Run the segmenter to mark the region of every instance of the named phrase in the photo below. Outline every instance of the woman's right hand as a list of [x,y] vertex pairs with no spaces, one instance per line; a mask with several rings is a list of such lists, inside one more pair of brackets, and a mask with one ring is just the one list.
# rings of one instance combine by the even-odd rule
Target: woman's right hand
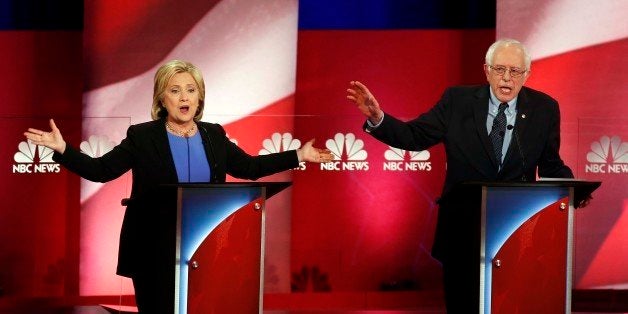
[[54,123],[53,119],[50,119],[51,132],[45,132],[41,130],[30,128],[24,133],[25,137],[33,143],[37,145],[41,145],[49,148],[59,153],[64,153],[66,147],[66,143],[63,138],[59,130]]

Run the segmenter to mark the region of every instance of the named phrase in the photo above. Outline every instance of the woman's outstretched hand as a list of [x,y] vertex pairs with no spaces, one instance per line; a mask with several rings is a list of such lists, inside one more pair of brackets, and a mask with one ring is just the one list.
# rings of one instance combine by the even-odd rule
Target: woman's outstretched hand
[[49,148],[59,153],[63,153],[66,147],[66,143],[63,138],[59,130],[54,123],[53,119],[50,119],[50,124],[51,132],[45,132],[41,130],[30,128],[24,133],[25,137],[33,143],[37,145],[41,145]]
[[321,149],[313,147],[314,139],[312,139],[304,144],[301,148],[297,149],[297,153],[299,161],[303,161],[319,163],[324,163],[329,162],[334,160],[334,156],[329,149]]

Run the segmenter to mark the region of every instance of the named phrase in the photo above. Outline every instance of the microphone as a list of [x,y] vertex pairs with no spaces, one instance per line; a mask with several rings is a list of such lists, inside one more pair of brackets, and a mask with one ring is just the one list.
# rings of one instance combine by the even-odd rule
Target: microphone
[[216,181],[216,170],[218,166],[215,154],[214,153],[213,147],[207,131],[203,126],[199,124],[198,126],[200,131],[201,131],[201,135],[202,143],[204,147],[208,147],[214,164],[210,166],[212,167],[211,171],[212,181]]
[[522,174],[521,181],[527,181],[526,174],[525,175],[526,167],[526,162],[525,157],[523,153],[518,135],[514,126],[509,124],[508,126],[507,124],[507,129],[513,131],[514,139],[515,139],[518,151],[522,160]]

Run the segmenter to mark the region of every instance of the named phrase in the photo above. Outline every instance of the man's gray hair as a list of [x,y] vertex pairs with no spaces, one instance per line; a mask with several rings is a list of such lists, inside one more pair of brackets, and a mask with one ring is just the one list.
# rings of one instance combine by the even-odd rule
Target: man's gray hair
[[525,69],[530,70],[531,61],[531,57],[526,47],[520,42],[514,39],[504,38],[506,39],[500,39],[495,42],[488,48],[485,59],[485,63],[488,65],[493,65],[492,63],[495,50],[500,47],[511,46],[517,46],[523,51],[524,55]]

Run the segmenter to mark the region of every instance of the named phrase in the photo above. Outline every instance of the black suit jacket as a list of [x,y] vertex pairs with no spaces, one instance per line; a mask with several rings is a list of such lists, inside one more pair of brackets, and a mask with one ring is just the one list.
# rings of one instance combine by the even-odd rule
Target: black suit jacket
[[[68,145],[63,154],[54,153],[53,159],[71,171],[90,181],[105,182],[112,180],[131,170],[133,179],[130,200],[126,210],[121,231],[117,274],[130,277],[144,270],[150,272],[159,271],[174,266],[174,224],[176,217],[173,205],[162,189],[162,185],[178,183],[176,171],[167,136],[164,119],[134,125],[129,127],[126,138],[111,151],[99,158],[91,158]],[[298,157],[294,150],[270,155],[250,156],[227,138],[224,129],[218,124],[199,122],[198,126],[211,170],[211,183],[225,182],[226,173],[238,178],[254,180],[267,175],[298,167]]]
[[524,174],[527,181],[534,181],[537,173],[542,177],[550,177],[573,178],[572,171],[567,167],[559,156],[560,137],[560,114],[557,102],[548,95],[524,86],[518,95],[515,131],[517,136],[513,136],[500,172],[487,130],[486,124],[490,93],[488,84],[480,86],[463,86],[448,88],[434,107],[414,120],[403,122],[388,114],[377,128],[371,129],[365,124],[364,129],[379,140],[391,146],[406,150],[417,151],[424,150],[438,143],[443,143],[446,151],[447,165],[446,177],[441,197],[438,223],[433,251],[433,255],[441,260],[456,246],[453,233],[462,232],[469,226],[468,217],[461,213],[460,203],[452,199],[449,194],[457,183],[468,181],[520,181]]

